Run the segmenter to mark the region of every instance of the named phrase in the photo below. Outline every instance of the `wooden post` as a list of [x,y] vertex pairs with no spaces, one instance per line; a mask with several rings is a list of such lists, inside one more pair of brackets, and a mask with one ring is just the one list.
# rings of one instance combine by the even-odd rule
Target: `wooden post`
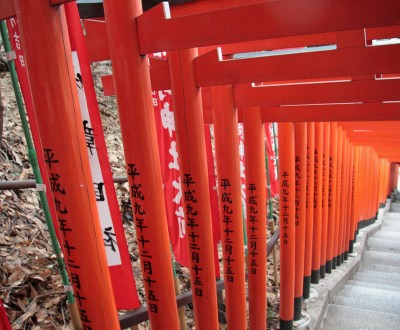
[[333,248],[333,254],[332,269],[336,269],[336,267],[340,265],[340,258],[338,258],[339,252],[339,240],[340,234],[339,236],[340,227],[342,223],[341,212],[342,203],[341,199],[342,179],[342,164],[343,152],[342,154],[343,146],[343,135],[342,128],[340,127],[338,128],[337,159],[338,159],[337,164],[337,177],[336,186],[337,184],[336,193],[336,209],[335,232]]
[[224,270],[225,294],[227,325],[229,329],[246,329],[247,323],[246,310],[244,248],[240,174],[239,151],[239,144],[237,131],[238,121],[237,112],[233,102],[233,90],[232,86],[219,86],[212,88],[216,161],[217,165],[218,187],[220,217],[222,232]]
[[311,283],[319,284],[320,272],[321,241],[322,215],[322,202],[323,168],[323,123],[318,121],[315,125],[315,146],[314,153],[315,157],[314,162],[314,193],[313,206],[314,210],[313,217],[313,244]]
[[122,0],[117,2],[105,0],[104,5],[105,16],[107,21],[107,32],[113,71],[125,158],[138,244],[150,322],[152,329],[178,329],[179,325],[175,294],[173,272],[171,263],[170,248],[163,192],[154,113],[151,91],[148,58],[140,55],[137,28],[134,20],[142,13],[141,1]]
[[306,199],[307,177],[307,123],[303,122],[294,124],[295,134],[295,205],[295,229],[296,233],[295,238],[295,284],[294,307],[294,320],[298,320],[301,318],[303,293],[304,264],[305,250],[306,210]]
[[285,330],[293,329],[294,305],[293,306],[294,297],[295,263],[295,165],[295,142],[294,125],[290,122],[283,122],[278,124],[279,140],[279,175],[280,197],[280,241],[281,253],[280,258],[281,262],[280,267],[281,286],[280,291],[280,329]]
[[201,329],[207,327],[211,329],[218,329],[218,316],[213,248],[211,210],[209,192],[208,173],[205,140],[203,113],[200,89],[196,87],[194,72],[193,61],[198,51],[194,49],[187,49],[168,53],[168,60],[174,107],[174,114],[178,148],[183,200],[188,239],[191,280],[196,327]]
[[266,226],[267,215],[266,204],[266,183],[265,160],[264,133],[260,108],[243,108],[244,116],[244,133],[245,155],[246,180],[247,220],[247,230],[248,250],[247,263],[248,275],[249,323],[251,329],[266,329],[266,320],[267,316],[266,311],[266,296],[267,292],[266,283],[267,260],[266,249]]
[[327,273],[331,273],[332,268],[333,252],[333,248],[334,236],[336,220],[336,201],[337,179],[337,144],[338,138],[337,127],[337,123],[331,123],[330,145],[329,160],[329,180],[328,203],[328,233],[327,238],[326,271]]
[[323,125],[323,178],[322,215],[321,238],[321,245],[320,268],[320,277],[323,278],[325,277],[327,254],[327,243],[328,233],[329,211],[328,201],[329,197],[329,167],[330,145],[330,122],[324,122]]
[[119,323],[104,248],[103,234],[100,226],[86,148],[86,143],[80,115],[70,54],[68,35],[64,12],[58,7],[52,7],[48,1],[30,1],[14,0],[18,20],[34,105],[52,193],[60,227],[66,262],[70,275],[83,327],[95,329],[118,329]]
[[306,222],[305,245],[304,277],[303,294],[303,299],[308,299],[310,294],[311,280],[312,258],[312,248],[313,226],[313,206],[314,184],[314,159],[315,137],[315,123],[309,122],[307,125],[307,174],[306,197]]

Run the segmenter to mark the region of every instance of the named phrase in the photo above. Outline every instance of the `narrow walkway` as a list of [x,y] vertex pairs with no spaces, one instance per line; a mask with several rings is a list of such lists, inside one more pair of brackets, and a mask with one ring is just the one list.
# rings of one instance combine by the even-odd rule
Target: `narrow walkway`
[[335,299],[334,303],[328,306],[327,314],[323,322],[322,329],[327,330],[384,330],[400,330],[400,202],[394,202],[391,207],[390,212],[385,215],[381,229],[368,240],[365,253],[360,269],[355,275],[353,279],[348,281],[341,292]]

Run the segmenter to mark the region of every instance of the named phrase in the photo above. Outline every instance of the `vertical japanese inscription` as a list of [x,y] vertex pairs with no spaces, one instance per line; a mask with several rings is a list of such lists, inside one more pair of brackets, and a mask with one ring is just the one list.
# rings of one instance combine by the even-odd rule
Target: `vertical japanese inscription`
[[84,289],[80,279],[80,271],[81,266],[76,262],[77,248],[74,244],[72,238],[73,230],[69,225],[70,219],[69,217],[68,206],[62,201],[64,196],[69,192],[62,185],[63,178],[57,171],[56,165],[60,164],[60,162],[51,148],[45,148],[44,151],[45,162],[48,167],[51,191],[52,191],[60,229],[63,237],[63,247],[66,254],[65,259],[69,268],[71,279],[71,283],[73,284],[75,297],[77,301],[81,320],[83,325],[83,329],[91,330],[91,318],[86,308],[87,304],[87,300],[91,298],[83,295]]
[[249,209],[249,222],[248,226],[249,230],[249,240],[248,244],[250,245],[249,249],[250,267],[250,273],[254,275],[257,274],[258,265],[256,256],[259,254],[258,250],[258,228],[259,218],[257,206],[258,205],[257,186],[253,183],[249,183],[248,188],[249,193],[247,202],[247,206]]
[[328,207],[331,208],[332,206],[333,188],[333,175],[334,163],[333,158],[331,155],[329,158],[329,182],[328,199]]
[[233,264],[234,265],[235,261],[232,257],[235,247],[231,238],[230,235],[234,233],[234,230],[229,226],[233,223],[232,216],[233,211],[231,207],[232,203],[232,197],[231,184],[229,180],[230,179],[222,178],[220,184],[222,188],[222,193],[220,197],[220,202],[222,206],[223,214],[223,227],[222,229],[225,234],[224,237],[224,245],[225,267],[225,272],[227,276],[227,281],[233,283],[235,278],[235,274],[232,269]]
[[202,278],[203,268],[199,267],[201,262],[200,257],[200,248],[198,242],[202,239],[197,232],[195,228],[199,226],[199,221],[198,216],[197,205],[196,190],[193,189],[193,187],[196,183],[190,173],[185,173],[184,178],[182,184],[182,188],[186,205],[187,225],[188,229],[189,249],[190,258],[192,263],[191,268],[194,279],[192,283],[193,287],[192,289],[195,295],[201,297],[203,296],[203,282]]
[[289,179],[290,181],[289,175],[285,170],[282,175],[282,211],[281,209],[282,215],[282,219],[283,227],[282,225],[283,233],[283,239],[282,243],[286,245],[289,243],[289,211],[290,205],[289,207],[290,188]]
[[142,186],[139,182],[140,173],[136,165],[132,163],[127,163],[127,173],[130,177],[132,181],[130,188],[133,204],[133,211],[136,230],[137,240],[139,246],[140,256],[142,262],[143,276],[143,281],[147,283],[146,300],[149,312],[154,313],[158,313],[158,299],[155,288],[157,284],[157,280],[154,278],[153,271],[152,256],[148,248],[151,242],[148,235],[148,227],[146,224],[146,211],[144,208],[143,203],[145,200],[145,196],[141,190]]
[[300,189],[301,171],[301,165],[300,158],[299,156],[295,156],[295,224],[297,227],[300,223],[300,206],[301,198],[300,193],[301,187]]
[[319,162],[319,154],[317,149],[314,149],[314,193],[313,197],[314,202],[313,205],[314,209],[316,209],[318,204],[318,169],[320,165]]

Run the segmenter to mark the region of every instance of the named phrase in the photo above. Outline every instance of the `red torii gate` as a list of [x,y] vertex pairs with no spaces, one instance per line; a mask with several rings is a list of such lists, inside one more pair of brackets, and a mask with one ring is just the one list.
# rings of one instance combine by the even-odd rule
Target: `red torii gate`
[[[148,106],[148,99],[151,91],[148,68],[143,61],[142,55],[159,51],[178,51],[189,48],[273,38],[289,38],[293,36],[319,33],[323,34],[346,30],[387,26],[400,24],[400,18],[397,14],[400,7],[398,1],[391,0],[368,2],[356,0],[350,2],[310,0],[306,2],[283,0],[277,2],[255,2],[244,6],[242,1],[234,2],[239,7],[229,7],[228,2],[224,2],[225,8],[204,13],[200,12],[210,5],[219,9],[215,1],[206,2],[205,6],[198,5],[199,12],[191,15],[168,18],[168,5],[162,4],[142,15],[139,3],[126,1],[118,8],[106,0],[106,15],[112,26],[108,31],[115,47],[120,42],[123,47],[129,46],[134,64],[127,73],[140,72],[140,78],[127,75],[117,68],[116,84],[119,103],[127,105],[130,99],[127,94],[138,91],[128,90],[130,86],[121,80],[123,76],[139,89],[136,102],[138,109],[134,114],[140,114],[146,123],[150,118],[143,112]],[[302,61],[317,65],[324,58],[318,54],[298,54],[290,65],[290,55],[270,60],[275,65],[283,71],[284,60],[288,60],[289,72],[287,76],[279,75],[279,71],[259,70],[268,64],[259,59],[219,61],[215,54],[207,54],[197,57],[184,51],[176,55],[177,61],[187,61],[183,71],[188,70],[180,79],[185,80],[192,64],[195,74],[185,85],[185,89],[193,89],[195,94],[187,96],[184,89],[182,99],[193,102],[193,95],[199,99],[197,87],[221,84],[235,84],[233,91],[234,106],[241,108],[253,106],[263,106],[259,119],[271,121],[298,121],[393,120],[400,120],[396,104],[382,104],[381,101],[400,101],[395,93],[399,81],[376,81],[370,78],[374,74],[395,74],[400,71],[394,59],[399,50],[398,46],[385,46],[381,48],[354,48],[354,53],[362,59],[358,64],[340,72],[342,66],[336,66],[334,71],[321,66],[315,74],[318,78],[366,76],[362,80],[345,83],[333,82],[315,85],[253,87],[236,85],[252,82],[256,73],[258,82],[303,79],[310,79],[310,71],[298,69]],[[42,2],[40,7],[30,7],[22,2],[7,0],[0,5],[0,17],[15,16],[14,3],[23,11],[18,14],[22,21],[31,19],[23,14],[29,7],[32,11],[48,9]],[[349,58],[350,50],[341,49],[334,52],[331,63],[338,63]],[[174,317],[165,317],[165,323],[156,315],[149,314],[154,327],[174,324]],[[201,150],[188,155],[189,162],[203,158]],[[122,128],[125,142],[132,141],[126,125]],[[142,140],[152,145],[149,149],[154,153],[154,140],[151,134],[149,139]],[[343,102],[375,102],[375,104],[359,104],[339,105]],[[112,57],[116,58],[123,50],[112,47]],[[159,187],[152,191],[162,205]],[[282,319],[285,327],[291,327],[290,317]],[[301,91],[308,90],[310,101],[306,101]],[[187,14],[183,6],[176,9],[176,13]],[[384,35],[398,35],[394,27]],[[214,307],[212,296],[210,306],[204,307],[203,312]],[[288,101],[288,94],[299,98],[295,101]],[[143,185],[150,184],[150,178],[145,175]],[[355,89],[346,94],[340,93],[350,87]],[[144,174],[147,170],[145,160],[141,167]],[[52,0],[50,4],[55,5],[65,2]],[[283,107],[280,105],[291,105],[296,102],[297,107]],[[375,93],[365,93],[367,88],[374,89]],[[290,123],[284,127],[291,135]],[[207,70],[214,71],[218,75],[212,76]],[[336,105],[326,105],[318,103],[336,103]],[[126,115],[130,109],[126,108],[122,113]],[[138,132],[147,133],[137,126]],[[196,109],[201,112],[201,106],[196,105]],[[172,69],[171,76],[178,72]],[[136,159],[137,155],[131,154],[132,159]],[[281,92],[281,99],[275,97]],[[151,122],[147,128],[152,131]],[[132,166],[130,174],[134,175]],[[383,57],[387,61],[379,61]],[[213,105],[209,98],[208,104]],[[135,19],[137,24],[131,24]],[[169,282],[164,289],[169,288]],[[327,101],[331,96],[332,102]],[[294,158],[289,154],[288,159]]]
[[[363,31],[350,31],[339,34],[335,41],[350,48],[330,52],[281,56],[273,58],[229,60],[223,61],[221,52],[211,52],[201,55],[194,60],[197,87],[228,84],[235,84],[233,91],[235,106],[239,107],[260,106],[260,101],[251,96],[240,94],[241,89],[253,92],[257,91],[263,97],[282,95],[282,101],[271,104],[281,105],[290,105],[287,95],[304,96],[304,89],[309,91],[309,101],[297,101],[300,105],[293,107],[269,106],[262,109],[262,119],[266,121],[285,121],[289,118],[293,121],[326,121],[363,119],[364,120],[398,119],[398,106],[394,104],[382,104],[381,101],[398,100],[398,95],[394,89],[392,96],[382,95],[380,88],[377,92],[376,86],[380,83],[390,88],[386,90],[390,94],[390,89],[394,84],[377,81],[372,77],[380,72],[392,72],[395,76],[399,70],[388,62],[394,62],[390,58],[393,54],[391,49],[373,49],[374,53],[364,45],[355,49],[354,45],[365,43],[365,36]],[[159,60],[151,60],[151,75],[153,88],[169,88],[167,63]],[[399,28],[392,28],[375,30],[372,34],[378,40],[380,36],[399,36]],[[104,22],[87,22],[89,40],[100,40],[91,28]],[[237,84],[249,83],[254,81],[272,81],[268,87],[241,86]],[[203,99],[203,108],[213,108],[209,93],[204,88]],[[355,66],[348,65],[344,68],[340,64],[354,58],[354,56],[362,58]],[[106,93],[112,93],[109,87],[111,76],[104,80]],[[253,104],[240,104],[237,100],[236,95],[240,95],[245,102],[251,100]],[[300,82],[300,86],[290,86],[294,81],[280,81],[284,79],[292,79]],[[356,104],[368,98],[376,103]],[[362,78],[353,82],[351,77],[363,76]],[[297,92],[288,93],[288,89],[298,88]],[[318,67],[324,61],[336,65],[328,66],[323,64]],[[239,117],[241,118],[245,109],[239,109]],[[300,70],[297,64],[307,62]],[[205,113],[206,122],[213,120]],[[325,88],[325,92],[319,92],[314,89]],[[364,89],[372,86],[374,93]],[[336,95],[332,95],[331,90],[339,90]],[[252,42],[253,47],[263,42]],[[322,99],[315,99],[315,95],[321,95]],[[352,102],[352,104],[339,104],[342,102]],[[312,106],[302,105],[308,103],[316,104]],[[309,69],[314,63],[314,71]],[[94,58],[99,50],[95,49]],[[318,83],[325,82],[327,86]],[[282,72],[289,74],[282,76]],[[344,85],[343,82],[352,82]],[[274,92],[280,90],[281,94]],[[326,94],[327,98],[323,99]]]

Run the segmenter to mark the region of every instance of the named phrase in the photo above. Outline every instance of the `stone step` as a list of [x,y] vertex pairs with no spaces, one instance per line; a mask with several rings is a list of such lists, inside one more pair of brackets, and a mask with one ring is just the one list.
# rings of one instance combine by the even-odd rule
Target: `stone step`
[[392,215],[388,215],[386,216],[384,221],[382,224],[381,229],[382,231],[386,231],[390,229],[396,229],[396,230],[400,229],[400,217],[398,214],[394,214]]
[[396,305],[400,311],[400,292],[396,291],[377,289],[350,285],[346,284],[342,290],[339,295],[346,297],[362,299],[376,301],[376,303]]
[[399,239],[399,234],[400,233],[391,231],[385,230],[386,231],[381,230],[371,237],[377,238],[390,239]]
[[368,266],[372,264],[375,264],[386,265],[394,267],[399,267],[399,271],[400,269],[400,254],[398,253],[387,252],[371,250],[367,250],[364,254],[362,264],[366,266]]
[[396,286],[397,285],[392,285],[373,282],[364,281],[354,280],[349,280],[347,283],[348,285],[364,287],[378,289],[400,292],[400,285]]
[[349,306],[366,310],[383,312],[388,313],[399,315],[400,315],[400,309],[398,306],[394,305],[387,304],[385,305],[380,304],[374,300],[370,300],[354,298],[339,296],[334,300],[335,305]]
[[376,270],[361,269],[355,274],[360,275],[367,276],[375,279],[379,279],[391,281],[400,282],[400,272],[399,274],[391,273],[384,272]]
[[329,305],[327,311],[327,315],[322,325],[322,330],[384,330],[399,330],[400,326],[400,316],[394,314],[376,311],[372,313],[372,311],[353,307],[337,305]]
[[400,203],[392,203],[390,208],[390,212],[400,212]]
[[378,284],[387,285],[400,288],[400,282],[396,280],[390,281],[392,280],[386,280],[378,278],[380,277],[375,277],[367,276],[363,274],[359,274],[359,273],[355,275],[353,279],[354,280],[358,282],[370,283],[374,283]]
[[386,265],[375,263],[364,263],[361,267],[362,270],[368,270],[384,272],[392,273],[396,274],[400,274],[400,267],[388,265]]
[[396,253],[400,253],[400,239],[387,239],[376,237],[372,236],[374,237],[369,238],[366,244],[366,248],[367,250],[378,251]]

